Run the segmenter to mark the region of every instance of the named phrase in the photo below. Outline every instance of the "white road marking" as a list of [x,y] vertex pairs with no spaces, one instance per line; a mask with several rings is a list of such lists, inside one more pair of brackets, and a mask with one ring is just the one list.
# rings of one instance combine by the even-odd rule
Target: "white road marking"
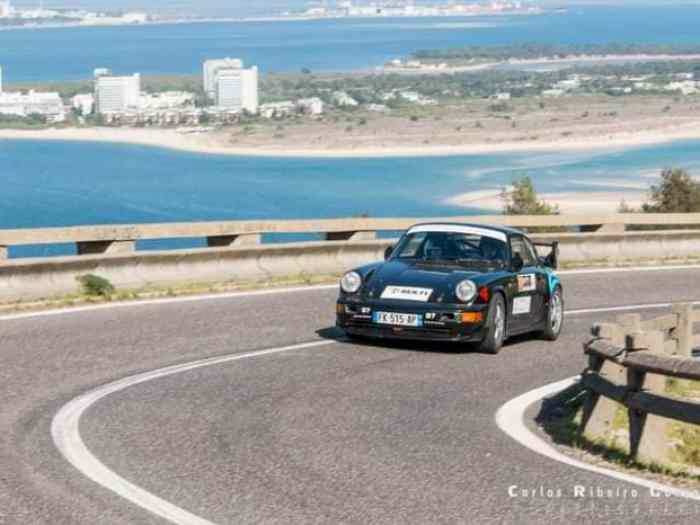
[[106,396],[138,384],[199,368],[250,358],[285,352],[335,344],[337,341],[315,341],[306,343],[251,352],[205,359],[183,364],[171,366],[127,377],[92,390],[74,399],[62,407],[52,420],[51,433],[55,445],[64,457],[76,468],[91,480],[152,513],[178,525],[215,525],[214,523],[191,513],[161,498],[126,480],[111,470],[92,454],[81,438],[79,430],[80,418],[87,409]]
[[530,406],[573,385],[580,378],[574,377],[538,388],[522,395],[504,404],[498,411],[495,417],[497,425],[502,431],[528,449],[551,459],[570,466],[650,489],[657,494],[670,495],[700,501],[700,492],[680,489],[610,469],[600,467],[579,461],[561,453],[530,430],[525,423],[525,413]]
[[578,269],[576,270],[565,270],[557,271],[557,274],[562,275],[582,275],[589,274],[612,273],[641,272],[671,271],[688,270],[695,270],[700,269],[700,265],[677,265],[675,266],[651,266],[631,267],[609,268]]
[[235,298],[304,292],[311,291],[339,289],[338,283],[331,285],[321,285],[302,287],[297,287],[231,292],[205,294],[177,297],[113,302],[65,308],[52,309],[33,312],[27,312],[14,314],[0,315],[0,321],[20,320],[29,318],[64,315],[114,308],[122,308],[192,302],[230,299]]
[[[673,303],[652,303],[648,304],[643,304],[623,306],[606,307],[571,310],[566,311],[566,314],[570,316],[575,315],[580,315],[594,313],[617,312],[651,309],[658,309],[671,307]],[[700,300],[699,301],[691,302],[691,304],[696,305],[700,304]]]

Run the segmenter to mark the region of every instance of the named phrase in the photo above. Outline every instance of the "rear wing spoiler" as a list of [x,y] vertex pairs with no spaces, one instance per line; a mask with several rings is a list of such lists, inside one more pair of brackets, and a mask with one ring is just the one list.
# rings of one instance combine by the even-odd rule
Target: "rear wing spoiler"
[[540,257],[541,262],[546,266],[556,270],[558,268],[559,256],[559,241],[554,241],[550,243],[540,242],[534,242],[533,244],[537,247],[546,247],[550,249],[550,253],[544,257]]

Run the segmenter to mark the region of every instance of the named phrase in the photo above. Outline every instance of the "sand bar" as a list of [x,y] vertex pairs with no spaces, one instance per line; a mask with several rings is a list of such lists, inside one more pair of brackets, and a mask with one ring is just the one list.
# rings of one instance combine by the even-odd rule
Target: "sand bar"
[[111,128],[59,128],[32,130],[0,129],[0,139],[29,140],[45,140],[116,143],[150,146],[197,153],[242,156],[339,158],[366,157],[401,157],[446,156],[524,152],[556,152],[602,150],[637,147],[666,143],[674,141],[700,139],[700,121],[657,130],[627,131],[588,137],[565,137],[549,140],[482,142],[467,142],[457,145],[445,145],[435,144],[405,147],[400,145],[373,147],[364,146],[347,148],[301,147],[289,145],[276,145],[272,143],[253,146],[238,146],[227,143],[225,134],[220,132],[184,133],[169,129]]

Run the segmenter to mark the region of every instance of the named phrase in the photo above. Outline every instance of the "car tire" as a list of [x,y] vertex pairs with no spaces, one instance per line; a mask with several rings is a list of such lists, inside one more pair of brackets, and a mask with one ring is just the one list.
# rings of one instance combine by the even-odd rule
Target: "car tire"
[[544,329],[541,333],[541,337],[548,341],[556,341],[559,337],[561,333],[564,321],[564,305],[563,292],[561,287],[557,287],[550,298],[549,305],[547,311],[546,324]]
[[480,352],[492,354],[498,354],[503,345],[505,339],[507,323],[507,318],[505,302],[501,293],[495,293],[489,304],[487,316],[486,336],[478,346]]

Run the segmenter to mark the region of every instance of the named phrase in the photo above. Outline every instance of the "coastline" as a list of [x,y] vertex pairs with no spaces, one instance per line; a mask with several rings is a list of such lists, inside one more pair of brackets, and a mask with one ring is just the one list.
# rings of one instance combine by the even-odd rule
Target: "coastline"
[[[595,192],[591,191],[571,191],[550,193],[546,192],[539,194],[539,198],[550,204],[557,205],[562,214],[618,213],[621,202],[638,210],[648,199],[648,191],[639,189],[622,190],[612,185],[610,189]],[[486,212],[499,213],[503,211],[503,202],[500,189],[473,191],[459,194],[444,201],[448,205],[472,209],[476,208]]]
[[98,128],[55,128],[36,130],[0,129],[0,140],[54,141],[112,143],[154,147],[193,153],[236,156],[306,158],[377,158],[455,156],[499,153],[600,151],[648,146],[686,140],[700,140],[700,121],[665,129],[611,133],[592,137],[564,137],[552,140],[481,142],[472,142],[456,145],[397,146],[341,148],[303,148],[270,144],[258,146],[233,146],[225,143],[221,134],[208,132],[186,134],[170,129]]
[[666,62],[671,61],[675,62],[700,60],[700,54],[681,54],[677,55],[665,54],[642,54],[618,55],[613,54],[609,55],[574,55],[554,58],[548,57],[521,59],[512,59],[508,60],[449,66],[443,68],[433,67],[426,65],[422,67],[378,66],[375,70],[383,73],[406,74],[417,74],[430,75],[451,74],[475,72],[505,67],[511,67],[516,68],[534,66],[564,66],[576,64],[605,64],[635,62]]
[[79,22],[28,24],[0,26],[0,31],[31,30],[90,27],[129,27],[163,25],[203,24],[214,23],[245,23],[268,22],[296,22],[330,20],[337,20],[394,19],[420,19],[429,18],[442,19],[515,16],[540,16],[548,13],[547,9],[536,11],[524,11],[444,14],[430,15],[313,15],[296,14],[244,17],[212,17],[190,18],[158,18],[139,23],[127,22]]

